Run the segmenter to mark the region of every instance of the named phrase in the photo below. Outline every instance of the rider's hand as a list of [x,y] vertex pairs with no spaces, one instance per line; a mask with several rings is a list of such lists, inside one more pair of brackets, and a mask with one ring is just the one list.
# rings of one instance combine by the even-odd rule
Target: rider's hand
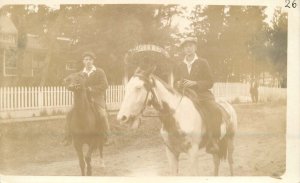
[[191,87],[197,85],[197,82],[195,81],[185,79],[185,81],[184,79],[182,85],[183,83],[183,87]]

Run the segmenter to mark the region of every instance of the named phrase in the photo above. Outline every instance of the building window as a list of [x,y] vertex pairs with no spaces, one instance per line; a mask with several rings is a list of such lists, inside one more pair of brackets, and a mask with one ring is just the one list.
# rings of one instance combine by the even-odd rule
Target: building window
[[17,57],[18,59],[17,51],[13,49],[7,49],[9,50],[4,50],[3,58],[4,62],[3,61],[4,67],[4,76],[17,76]]
[[0,41],[3,42],[7,43],[11,43],[15,44],[15,35],[11,34],[0,34]]
[[67,62],[66,65],[66,70],[72,71],[76,71],[77,70],[77,66],[76,62]]

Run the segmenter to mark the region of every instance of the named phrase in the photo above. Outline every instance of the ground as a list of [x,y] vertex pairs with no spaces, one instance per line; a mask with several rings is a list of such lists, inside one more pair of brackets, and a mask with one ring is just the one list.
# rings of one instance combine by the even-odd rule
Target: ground
[[[6,175],[40,175],[57,176],[80,175],[80,171],[77,158],[74,150],[72,146],[64,147],[60,144],[63,134],[64,120],[56,120],[52,121],[22,122],[10,124],[0,124],[0,128],[2,136],[0,143],[0,173]],[[234,167],[235,175],[240,176],[279,176],[283,174],[285,170],[285,142],[286,120],[286,105],[280,104],[237,104],[233,106],[236,109],[238,117],[238,131],[235,138]],[[93,169],[93,175],[98,176],[161,176],[168,175],[168,164],[165,153],[165,148],[159,133],[160,123],[156,117],[147,117],[143,119],[141,127],[137,130],[133,131],[124,127],[119,127],[116,121],[114,120],[115,116],[111,116],[113,125],[114,140],[114,144],[105,147],[104,152],[106,167],[101,169],[98,154],[94,152],[92,161]],[[203,150],[199,152],[199,171],[201,176],[209,176],[213,174],[213,164],[211,155],[207,154]],[[188,166],[187,156],[183,153],[180,157],[179,172],[180,175],[188,175],[189,171]],[[225,176],[229,175],[229,170],[227,162],[225,161],[220,164],[220,175]]]

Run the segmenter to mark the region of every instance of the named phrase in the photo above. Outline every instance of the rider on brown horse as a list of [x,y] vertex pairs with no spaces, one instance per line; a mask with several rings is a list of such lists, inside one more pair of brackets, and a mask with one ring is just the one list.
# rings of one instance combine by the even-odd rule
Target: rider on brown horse
[[205,123],[207,128],[207,132],[208,142],[206,148],[208,153],[215,153],[219,151],[218,143],[220,135],[220,124],[222,119],[221,112],[215,100],[214,96],[210,90],[208,90],[212,88],[214,82],[213,79],[212,72],[206,60],[201,58],[198,58],[196,54],[196,49],[197,39],[189,37],[184,40],[181,44],[181,47],[185,53],[185,57],[183,61],[176,66],[174,71],[175,79],[175,85],[179,91],[191,98],[195,103],[200,112],[203,114]]
[[[105,126],[104,132],[107,139],[109,131],[110,130],[107,115],[105,101],[105,92],[108,87],[108,84],[106,76],[104,71],[102,69],[94,67],[94,61],[96,58],[95,54],[91,52],[85,52],[83,55],[83,60],[84,68],[82,72],[86,77],[86,86],[90,101],[93,103],[95,108],[98,113],[99,120],[97,120],[99,123],[104,121],[104,128]],[[72,141],[72,137],[70,132],[69,123],[70,122],[67,118],[66,130],[65,134],[64,145],[70,145]]]

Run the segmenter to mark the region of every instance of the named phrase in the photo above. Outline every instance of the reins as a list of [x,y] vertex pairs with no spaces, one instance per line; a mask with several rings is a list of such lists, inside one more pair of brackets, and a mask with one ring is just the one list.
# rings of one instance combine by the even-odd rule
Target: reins
[[[149,97],[149,93],[151,93],[154,99],[155,100],[159,103],[154,91],[153,92],[154,83],[151,83],[151,81],[143,75],[135,75],[142,78],[143,80],[149,84],[149,87],[146,87],[147,93],[145,99],[143,108],[140,113],[142,117],[168,117],[172,115],[176,112],[180,105],[182,101],[184,94],[181,94],[180,100],[179,101],[174,110],[174,111],[171,112],[171,111],[165,114],[162,114],[159,109],[158,111],[161,113],[158,115],[144,115],[143,113],[147,105],[148,97]],[[175,154],[178,152],[169,144],[164,141],[163,141],[166,146],[169,150]],[[184,93],[184,90],[183,91]]]
[[158,117],[171,115],[175,113],[180,105],[184,95],[181,95],[180,99],[173,112],[167,114],[153,115],[144,115],[144,110],[145,110],[147,106],[148,96],[149,98],[149,93],[151,93],[153,97],[154,97],[156,101],[158,101],[157,96],[156,96],[154,91],[153,90],[154,84],[145,76],[141,74],[135,74],[134,76],[140,77],[142,79],[149,84],[149,87],[146,87],[147,92],[143,106],[143,108],[140,113],[142,117]]

